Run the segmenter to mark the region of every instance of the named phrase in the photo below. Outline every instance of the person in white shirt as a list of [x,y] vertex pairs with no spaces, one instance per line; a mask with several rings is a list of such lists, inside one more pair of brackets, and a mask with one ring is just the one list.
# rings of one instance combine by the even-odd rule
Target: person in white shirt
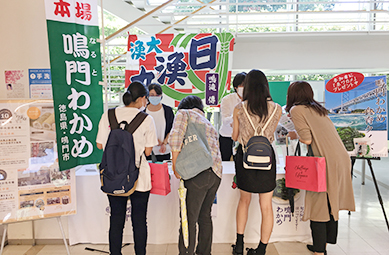
[[[116,196],[108,195],[110,209],[109,249],[111,255],[121,255],[122,242],[127,208],[127,200],[130,199],[131,203],[131,218],[133,229],[134,247],[136,255],[146,255],[147,233],[147,221],[146,223],[147,208],[151,186],[151,177],[150,168],[145,156],[150,155],[153,147],[158,144],[155,125],[152,116],[147,116],[139,127],[133,132],[133,137],[135,152],[135,158],[141,160],[135,164],[139,167],[139,174],[135,192],[128,197],[124,196]],[[126,120],[128,124],[139,113],[139,109],[145,107],[147,102],[148,90],[143,83],[136,81],[130,84],[126,92],[123,96],[124,107],[116,107],[115,112],[118,123]],[[103,114],[100,120],[96,141],[98,149],[104,149],[110,132],[108,113],[106,110]]]
[[233,112],[236,105],[242,101],[243,90],[244,86],[244,82],[246,75],[245,71],[236,75],[233,80],[233,85],[235,93],[232,93],[226,96],[222,99],[220,107],[221,115],[221,126],[219,130],[219,141],[222,158],[223,161],[229,161],[231,160],[233,145],[233,141],[231,137],[233,128],[232,129],[233,117]]
[[[149,98],[148,96],[149,103],[146,107],[146,113],[152,116],[155,122],[157,131],[158,145],[153,148],[153,152],[156,157],[157,161],[161,162],[165,160],[168,160],[172,157],[170,156],[171,150],[168,141],[169,135],[172,128],[173,123],[174,119],[174,114],[172,108],[166,105],[161,103],[163,91],[160,85],[155,83],[148,84],[149,94]],[[148,156],[147,159],[152,160],[151,156]]]

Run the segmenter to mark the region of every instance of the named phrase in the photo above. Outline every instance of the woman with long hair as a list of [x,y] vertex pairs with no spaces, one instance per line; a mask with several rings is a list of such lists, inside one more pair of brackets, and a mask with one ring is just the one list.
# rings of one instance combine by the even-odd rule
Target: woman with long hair
[[340,210],[354,211],[355,207],[351,176],[351,163],[350,158],[332,122],[328,116],[326,109],[313,99],[314,94],[310,84],[304,81],[298,81],[291,84],[288,89],[286,111],[290,113],[291,120],[293,121],[300,142],[311,146],[315,156],[325,157],[326,161],[326,170],[327,192],[320,192],[306,191],[303,221],[310,220],[310,225],[313,242],[313,245],[307,245],[308,249],[316,254],[326,254],[326,243],[336,244],[337,238],[339,214]]
[[232,139],[239,142],[237,153],[235,159],[236,176],[237,186],[241,192],[236,214],[237,234],[236,242],[233,246],[233,254],[239,255],[243,254],[244,242],[244,233],[248,217],[248,211],[251,200],[252,193],[259,193],[259,203],[262,216],[260,242],[256,249],[248,249],[248,255],[257,254],[264,255],[273,227],[273,220],[272,199],[273,191],[276,186],[276,163],[274,149],[272,152],[272,166],[270,170],[264,170],[246,169],[243,165],[243,149],[251,137],[254,136],[255,131],[251,124],[251,121],[259,131],[269,121],[267,128],[263,131],[265,136],[271,143],[274,139],[274,133],[282,113],[281,106],[271,100],[267,78],[263,72],[253,69],[246,75],[243,95],[243,101],[235,107],[233,115],[233,128]]

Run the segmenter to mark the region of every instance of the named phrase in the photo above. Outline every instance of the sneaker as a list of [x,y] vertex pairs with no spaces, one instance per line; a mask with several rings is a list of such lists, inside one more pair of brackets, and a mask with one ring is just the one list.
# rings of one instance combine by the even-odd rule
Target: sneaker
[[[307,244],[307,249],[312,252],[315,252],[313,245],[311,245]],[[325,250],[324,255],[327,255],[327,251],[326,252]]]

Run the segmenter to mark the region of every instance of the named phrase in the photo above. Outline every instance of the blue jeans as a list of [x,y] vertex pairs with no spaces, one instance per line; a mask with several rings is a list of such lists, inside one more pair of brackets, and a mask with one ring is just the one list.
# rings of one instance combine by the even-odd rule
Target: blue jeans
[[133,230],[134,247],[136,255],[146,255],[147,235],[147,224],[146,220],[148,203],[150,192],[140,192],[136,191],[128,197],[114,196],[108,195],[111,213],[110,216],[109,241],[109,249],[111,255],[122,255],[121,251],[122,247],[123,233],[125,223],[127,207],[127,201],[130,197],[131,207],[131,218]]
[[201,255],[211,255],[211,249],[213,232],[213,228],[211,216],[211,208],[221,181],[221,179],[209,168],[191,179],[184,181],[185,186],[187,189],[186,201],[188,225],[189,237],[189,247],[185,249],[181,227],[180,227],[178,248],[179,246],[179,254],[188,254],[193,255],[195,251],[196,237],[196,223],[199,227],[198,242],[196,249],[196,254]]

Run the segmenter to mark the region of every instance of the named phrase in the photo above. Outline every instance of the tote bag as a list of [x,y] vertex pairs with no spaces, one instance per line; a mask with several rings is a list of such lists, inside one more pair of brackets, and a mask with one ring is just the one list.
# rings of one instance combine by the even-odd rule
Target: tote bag
[[326,192],[326,162],[324,157],[314,157],[312,149],[310,145],[309,146],[308,154],[313,156],[300,156],[301,154],[300,143],[296,146],[295,156],[286,155],[285,180],[285,186],[289,188],[293,188],[300,189],[317,192]]
[[175,169],[182,179],[186,180],[190,179],[194,177],[203,171],[209,168],[213,165],[213,161],[209,147],[206,137],[206,129],[205,124],[201,123],[195,123],[190,120],[190,115],[187,111],[188,119],[187,128],[185,136],[181,150],[176,160]]

